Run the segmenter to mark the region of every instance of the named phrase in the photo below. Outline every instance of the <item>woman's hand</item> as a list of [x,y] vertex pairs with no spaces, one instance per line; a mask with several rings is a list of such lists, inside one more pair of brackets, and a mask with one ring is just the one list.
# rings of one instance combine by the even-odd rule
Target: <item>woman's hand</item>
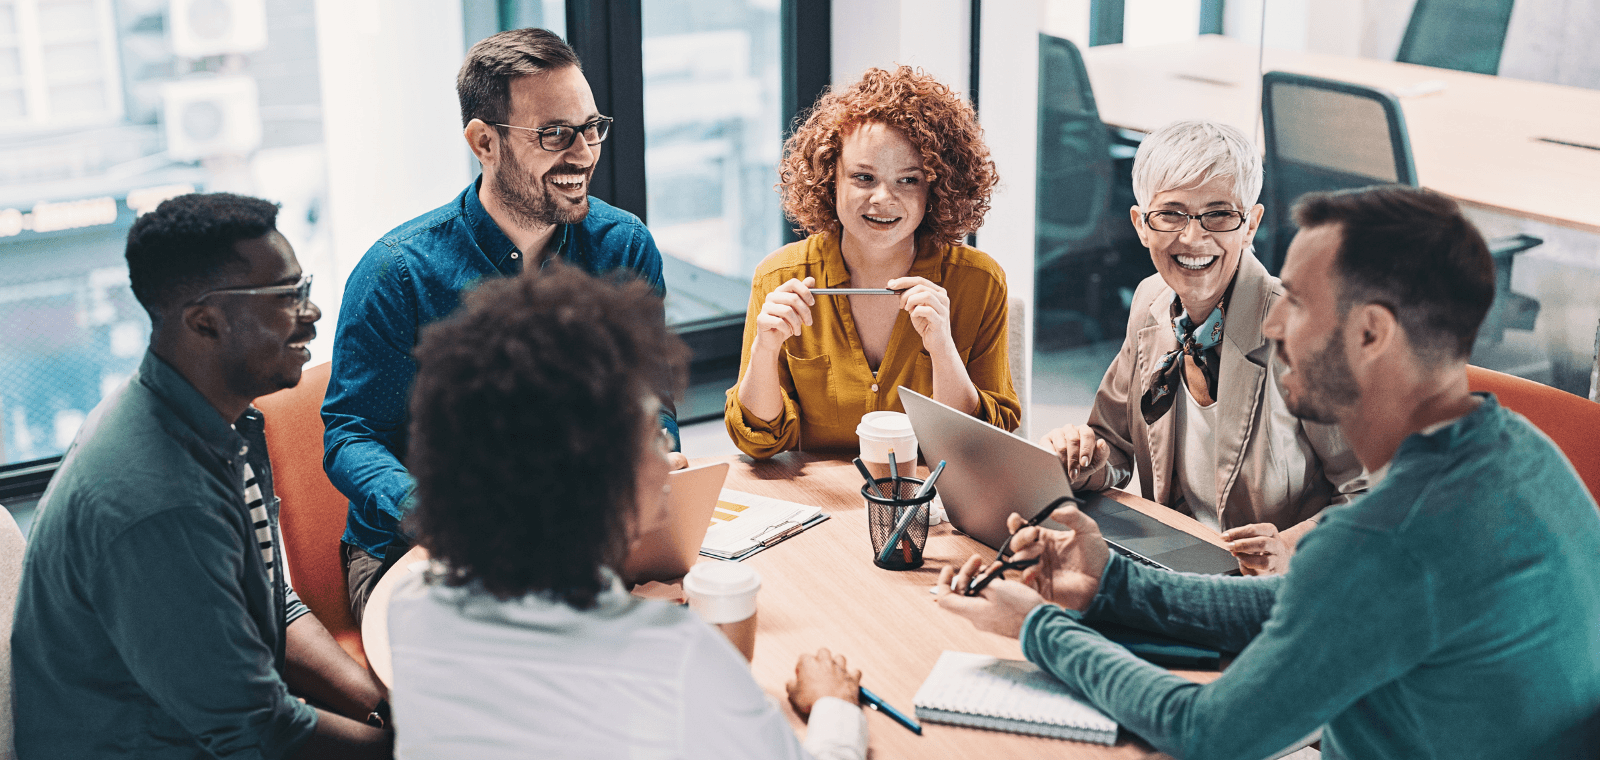
[[809,292],[815,283],[814,277],[807,277],[803,282],[792,278],[768,294],[756,320],[755,351],[775,352],[789,338],[799,334],[804,326],[812,324],[811,306],[815,303],[815,297]]
[[924,348],[933,356],[947,349],[953,353],[955,349],[954,341],[950,331],[950,297],[945,289],[921,277],[902,277],[888,281],[887,288],[906,291],[900,294],[902,309],[908,312],[913,327],[922,339]]

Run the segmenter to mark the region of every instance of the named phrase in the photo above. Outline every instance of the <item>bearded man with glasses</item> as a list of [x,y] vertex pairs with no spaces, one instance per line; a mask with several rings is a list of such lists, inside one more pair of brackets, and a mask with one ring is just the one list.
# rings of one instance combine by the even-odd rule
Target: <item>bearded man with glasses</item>
[[[600,114],[575,52],[559,37],[545,30],[529,28],[495,34],[472,46],[458,74],[457,88],[465,139],[482,168],[482,175],[449,203],[395,228],[371,247],[349,277],[335,334],[332,371],[322,415],[326,424],[324,465],[332,483],[351,500],[342,549],[353,614],[359,622],[372,587],[411,545],[399,523],[409,514],[414,483],[403,462],[406,452],[407,406],[417,366],[411,355],[421,328],[453,313],[465,292],[487,278],[536,275],[545,264],[558,259],[594,275],[615,271],[647,282],[659,296],[664,293],[661,256],[650,232],[636,216],[588,195],[589,183],[613,120]],[[676,440],[677,427],[670,399],[662,399],[661,425]],[[672,454],[675,467],[688,464],[681,454]]]
[[1143,497],[1177,509],[1224,535],[1246,575],[1284,573],[1298,541],[1317,524],[1325,507],[1344,503],[1368,488],[1370,480],[1336,427],[1294,418],[1287,409],[1279,381],[1286,368],[1273,357],[1261,327],[1272,304],[1283,297],[1283,287],[1254,256],[1251,244],[1265,209],[1257,202],[1263,179],[1260,153],[1244,134],[1230,126],[1204,121],[1181,121],[1158,130],[1141,142],[1132,171],[1136,201],[1129,215],[1158,272],[1142,282],[1133,297],[1125,341],[1099,386],[1088,425],[1068,425],[1048,433],[1041,442],[1057,452],[1074,489],[1096,490],[1127,485],[1137,467]]

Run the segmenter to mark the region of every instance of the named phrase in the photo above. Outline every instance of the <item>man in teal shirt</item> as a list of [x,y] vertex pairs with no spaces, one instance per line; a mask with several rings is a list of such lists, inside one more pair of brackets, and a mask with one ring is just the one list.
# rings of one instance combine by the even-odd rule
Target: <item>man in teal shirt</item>
[[[1094,522],[1072,507],[1055,514],[1071,531],[1024,528],[1012,541],[1016,559],[1041,559],[1016,582],[1000,580],[972,598],[953,593],[981,569],[981,557],[941,573],[940,603],[986,630],[1019,637],[1025,655],[1157,748],[1182,758],[1263,758],[1320,728],[1325,758],[1593,758],[1600,749],[1600,513],[1571,466],[1547,437],[1489,395],[1469,393],[1464,368],[1479,325],[1494,295],[1493,266],[1481,237],[1450,200],[1422,188],[1384,187],[1309,196],[1295,211],[1301,231],[1289,251],[1282,280],[1287,296],[1269,313],[1265,331],[1290,369],[1281,382],[1290,411],[1300,418],[1338,424],[1366,469],[1388,474],[1363,500],[1329,510],[1320,526],[1305,536],[1285,577],[1234,578],[1177,574],[1144,567],[1108,553]],[[1136,658],[1082,623],[1111,620],[1240,653],[1219,679],[1201,686]]]
[[278,513],[261,414],[250,405],[254,398],[298,384],[321,311],[309,299],[311,282],[275,225],[277,207],[268,201],[220,193],[183,195],[165,202],[133,223],[126,249],[132,290],[153,320],[151,344],[137,373],[91,412],[43,498],[26,553],[11,640],[16,755],[20,758],[137,758],[141,760],[389,758],[393,735],[381,728],[387,711],[382,686],[340,647],[289,587],[277,523]]

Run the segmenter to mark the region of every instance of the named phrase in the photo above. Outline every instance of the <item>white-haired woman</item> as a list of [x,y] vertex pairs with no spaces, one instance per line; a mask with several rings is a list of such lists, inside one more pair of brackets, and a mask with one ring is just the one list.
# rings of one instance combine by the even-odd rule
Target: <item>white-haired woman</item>
[[[1251,244],[1265,209],[1257,201],[1262,183],[1261,157],[1249,138],[1233,127],[1206,121],[1181,121],[1162,128],[1142,141],[1133,166],[1135,205],[1129,215],[1141,242],[1149,248],[1157,273],[1140,283],[1133,300],[1124,344],[1100,384],[1088,426],[1069,425],[1048,433],[1042,441],[1057,451],[1074,488],[1096,490],[1126,485],[1137,467],[1143,496],[1178,510],[1223,533],[1245,574],[1283,573],[1300,537],[1314,527],[1325,507],[1344,502],[1368,488],[1369,480],[1336,428],[1294,418],[1286,408],[1276,378],[1287,371],[1262,336],[1261,325],[1273,301],[1284,296],[1280,284],[1255,258]],[[1326,360],[1339,361],[1342,353],[1330,351]]]

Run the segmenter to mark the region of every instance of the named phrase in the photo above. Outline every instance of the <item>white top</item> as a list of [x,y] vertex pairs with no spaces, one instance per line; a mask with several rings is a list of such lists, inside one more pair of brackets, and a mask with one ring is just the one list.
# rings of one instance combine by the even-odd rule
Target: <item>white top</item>
[[1190,513],[1198,522],[1218,532],[1222,531],[1217,500],[1217,457],[1214,431],[1218,412],[1218,403],[1214,401],[1208,406],[1199,405],[1187,388],[1185,380],[1179,379],[1177,392],[1182,400],[1175,400],[1171,413],[1175,414],[1174,429],[1176,442],[1175,459],[1176,480]]
[[389,697],[397,730],[396,756],[406,760],[425,758],[649,758],[653,760],[717,758],[864,760],[868,740],[861,709],[835,697],[818,700],[811,715],[803,749],[784,715],[752,679],[745,659],[723,636],[684,607],[633,597],[614,581],[592,610],[580,610],[535,594],[503,603],[484,593],[432,583],[420,572],[398,583],[388,610],[394,678]]

